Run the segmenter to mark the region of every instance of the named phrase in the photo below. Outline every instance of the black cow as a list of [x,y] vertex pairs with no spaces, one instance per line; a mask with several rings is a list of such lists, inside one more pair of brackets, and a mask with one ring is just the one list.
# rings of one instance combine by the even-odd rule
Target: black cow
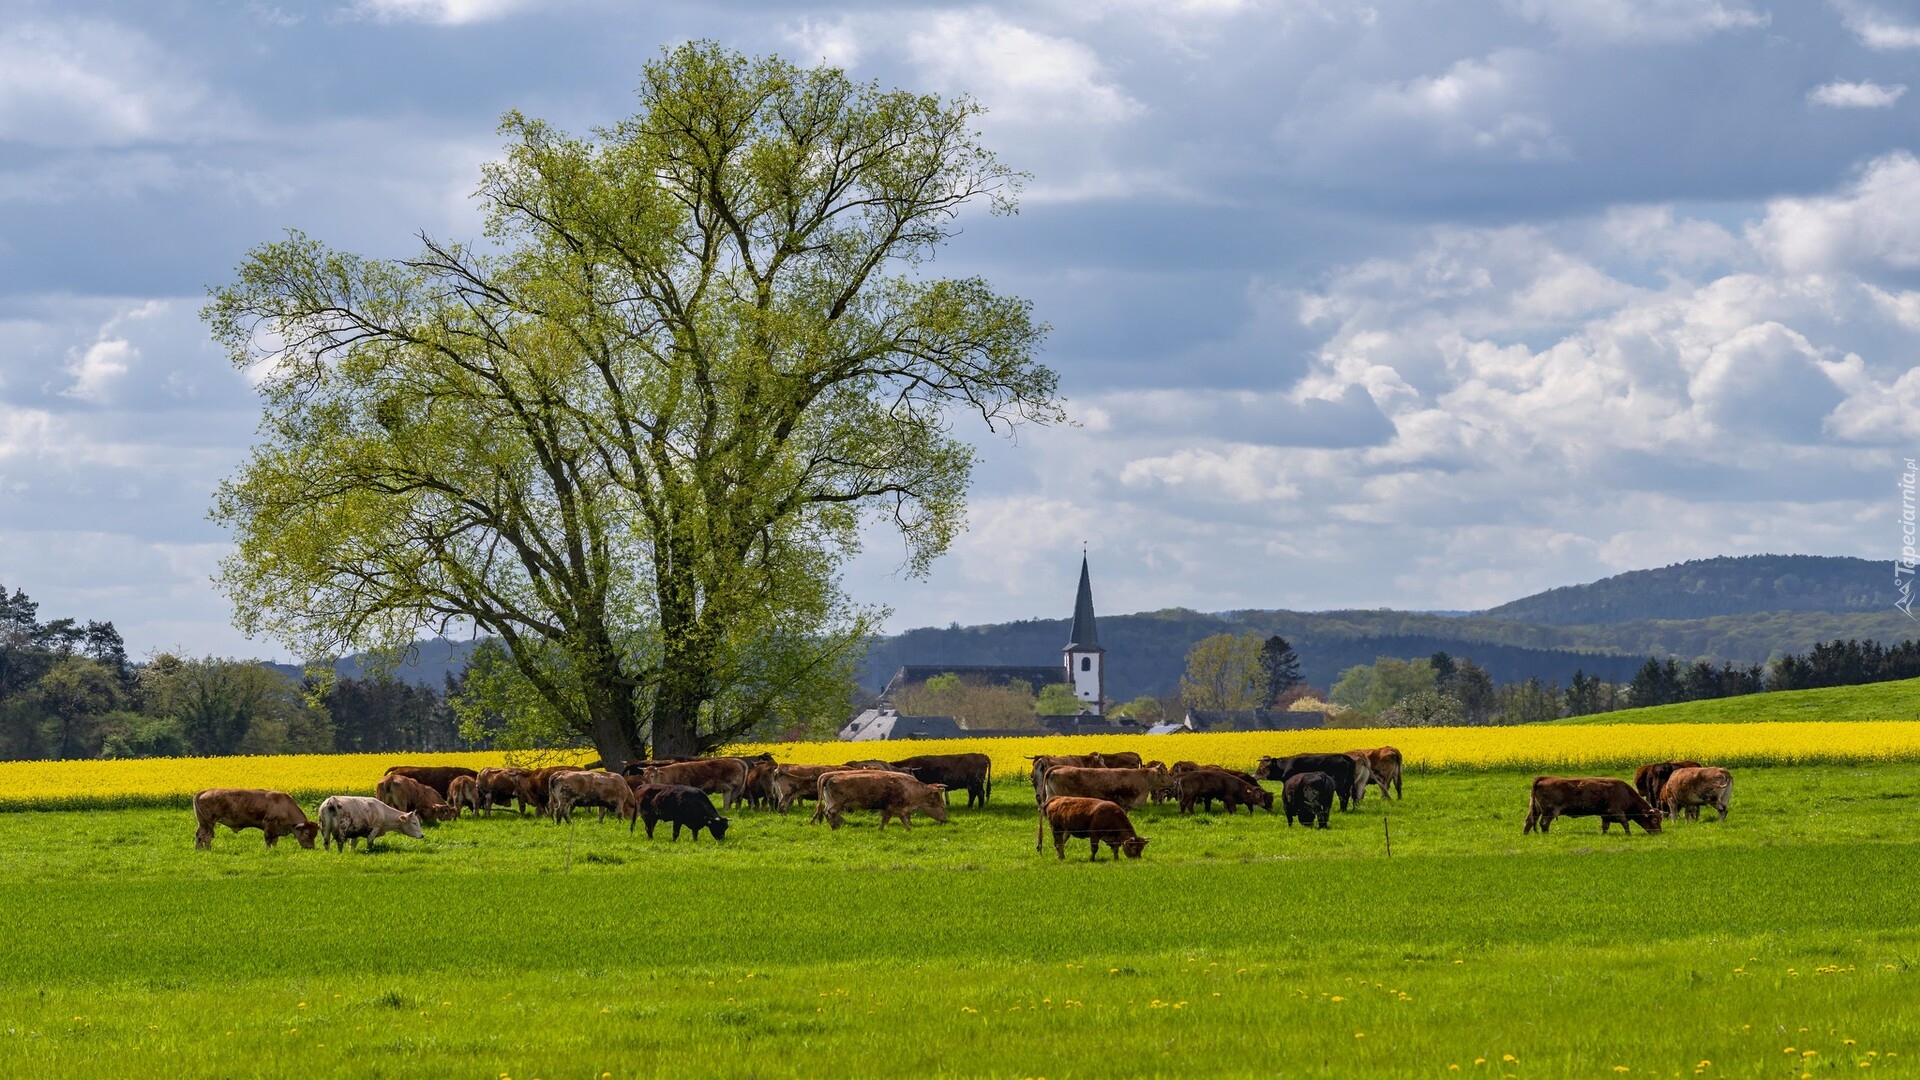
[[981,753],[922,755],[892,762],[891,767],[906,771],[921,783],[945,785],[949,794],[961,789],[967,790],[968,806],[985,806],[991,793],[991,758]]
[[1325,772],[1294,773],[1284,784],[1282,800],[1289,828],[1297,819],[1310,828],[1316,824],[1323,829],[1329,828],[1330,812],[1336,796],[1336,782]]
[[1343,753],[1311,753],[1282,758],[1261,757],[1254,774],[1261,779],[1284,782],[1294,775],[1309,772],[1324,772],[1333,780],[1341,811],[1349,810],[1349,802],[1358,798],[1358,775],[1356,763],[1351,756]]
[[715,810],[708,795],[698,788],[682,785],[646,784],[635,791],[639,820],[643,820],[648,838],[653,838],[656,822],[664,820],[673,825],[672,839],[677,841],[683,826],[691,830],[693,838],[697,841],[700,830],[705,827],[717,842],[723,840],[730,821]]

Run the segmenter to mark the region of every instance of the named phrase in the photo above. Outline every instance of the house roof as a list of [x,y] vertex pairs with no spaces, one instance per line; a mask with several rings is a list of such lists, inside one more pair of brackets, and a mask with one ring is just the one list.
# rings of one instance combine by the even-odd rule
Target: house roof
[[1098,641],[1087,560],[1084,554],[1069,642],[1065,647],[1065,651],[1078,652],[1105,652]]
[[1300,730],[1324,726],[1325,714],[1321,712],[1254,709],[1239,710],[1189,710],[1187,714],[1188,725],[1197,731]]

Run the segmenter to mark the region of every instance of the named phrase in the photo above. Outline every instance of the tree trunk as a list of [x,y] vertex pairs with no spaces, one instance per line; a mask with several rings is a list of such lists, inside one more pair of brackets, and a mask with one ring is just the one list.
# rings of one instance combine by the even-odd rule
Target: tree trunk
[[618,773],[630,762],[642,757],[638,735],[636,710],[632,693],[623,677],[619,660],[610,645],[602,642],[592,653],[585,687],[591,736],[605,768]]

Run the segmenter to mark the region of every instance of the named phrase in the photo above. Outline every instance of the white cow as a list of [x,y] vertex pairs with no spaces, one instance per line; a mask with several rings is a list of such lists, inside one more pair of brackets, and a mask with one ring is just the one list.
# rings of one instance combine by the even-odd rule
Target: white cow
[[374,797],[338,795],[329,797],[321,803],[318,814],[323,847],[330,849],[336,842],[342,851],[348,850],[349,842],[356,848],[359,840],[365,837],[371,854],[373,840],[389,831],[415,838],[424,838],[418,812],[401,812]]

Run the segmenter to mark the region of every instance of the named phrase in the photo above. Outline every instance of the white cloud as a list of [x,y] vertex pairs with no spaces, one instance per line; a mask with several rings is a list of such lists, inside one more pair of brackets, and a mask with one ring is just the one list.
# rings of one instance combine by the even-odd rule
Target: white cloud
[[1046,35],[1019,26],[986,9],[937,14],[924,29],[910,33],[906,43],[908,56],[921,71],[945,90],[969,92],[988,106],[994,118],[1020,123],[1060,123],[1113,124],[1140,115],[1146,108],[1111,80],[1096,51],[1084,44],[1067,38]]
[[1525,50],[1510,49],[1455,62],[1442,74],[1352,88],[1338,101],[1301,106],[1281,122],[1280,138],[1315,154],[1339,145],[1376,144],[1403,158],[1411,147],[1425,147],[1442,156],[1466,156],[1525,161],[1568,158],[1572,147],[1556,131],[1550,117],[1540,110],[1543,58]]
[[140,351],[123,338],[102,338],[82,351],[76,351],[69,369],[73,377],[73,383],[64,393],[68,396],[91,402],[99,402],[104,399],[111,383],[128,370],[130,363],[139,357]]
[[208,89],[144,35],[115,23],[99,20],[48,21],[18,20],[0,29],[0,138],[45,146],[112,146],[138,142],[178,140],[199,133],[230,127],[238,121],[233,109],[211,100]]
[[1185,448],[1163,455],[1137,458],[1126,463],[1119,471],[1120,482],[1130,488],[1161,491],[1180,500],[1217,501],[1248,503],[1293,499],[1300,489],[1288,480],[1287,454],[1271,447],[1235,445],[1223,452],[1207,448]]
[[1905,270],[1920,267],[1920,161],[1904,150],[1870,161],[1839,194],[1805,198],[1783,198],[1769,202],[1765,218],[1749,229],[1751,242],[1774,262],[1792,272],[1810,272],[1846,266],[1876,265]]
[[349,11],[352,16],[383,23],[414,22],[445,26],[459,26],[498,20],[533,6],[528,0],[358,0]]
[[829,66],[850,69],[857,65],[863,52],[859,32],[846,16],[831,20],[803,19],[787,28],[783,36],[792,48],[795,60],[803,65],[821,62]]
[[1875,5],[1857,0],[1832,0],[1832,4],[1841,13],[1843,25],[1866,47],[1881,51],[1920,48],[1920,26],[1884,12]]
[[1870,81],[1850,82],[1836,80],[1809,91],[1807,98],[1811,104],[1833,108],[1887,108],[1895,104],[1908,89],[1905,84],[1881,85]]
[[1674,42],[1692,40],[1719,32],[1768,26],[1771,16],[1744,3],[1719,0],[1517,0],[1511,4],[1524,18],[1554,27],[1565,40],[1574,43]]

